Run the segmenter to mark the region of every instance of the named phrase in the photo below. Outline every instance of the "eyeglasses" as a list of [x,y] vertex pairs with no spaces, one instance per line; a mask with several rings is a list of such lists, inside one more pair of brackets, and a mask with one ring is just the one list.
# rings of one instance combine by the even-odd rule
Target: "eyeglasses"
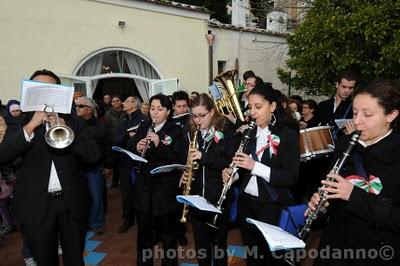
[[75,108],[83,108],[88,107],[88,108],[91,106],[80,104],[75,106],[77,107]]
[[209,111],[208,112],[204,114],[200,114],[194,115],[193,113],[192,118],[195,119],[199,118],[203,119],[208,115]]
[[245,83],[245,86],[248,87],[255,87],[255,84],[253,83]]

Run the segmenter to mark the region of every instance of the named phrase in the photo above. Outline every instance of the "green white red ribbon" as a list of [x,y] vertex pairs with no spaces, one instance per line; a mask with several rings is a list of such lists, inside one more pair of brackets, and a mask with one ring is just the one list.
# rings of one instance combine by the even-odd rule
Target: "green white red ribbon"
[[169,145],[171,144],[173,140],[172,137],[171,137],[167,135],[165,135],[163,140],[162,141],[163,144],[165,145]]
[[260,149],[261,150],[256,151],[256,155],[259,156],[259,154],[265,150],[265,149],[269,148],[269,155],[271,159],[273,154],[274,155],[277,156],[278,151],[277,148],[278,147],[280,143],[280,137],[274,134],[271,134],[267,136],[267,144]]
[[216,143],[218,143],[224,137],[223,133],[221,131],[215,130],[214,126],[211,126],[209,130],[206,138],[205,139],[206,142],[208,142],[212,140],[213,138]]
[[383,186],[379,178],[375,176],[371,175],[369,177],[369,181],[365,180],[363,177],[356,175],[351,175],[345,178],[352,183],[354,185],[364,190],[369,193],[376,194],[374,195],[379,195],[381,191],[383,188]]

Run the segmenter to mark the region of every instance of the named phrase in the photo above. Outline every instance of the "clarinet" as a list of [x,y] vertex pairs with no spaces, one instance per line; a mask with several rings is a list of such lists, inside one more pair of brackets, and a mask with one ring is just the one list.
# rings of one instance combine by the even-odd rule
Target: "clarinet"
[[[224,185],[219,199],[216,205],[216,208],[221,211],[222,211],[222,207],[224,200],[225,202],[227,192],[228,192],[234,182],[238,180],[238,177],[237,172],[239,169],[232,161],[228,168],[231,170],[230,178]],[[241,152],[242,152],[246,149],[250,139],[250,136],[255,128],[256,128],[256,124],[254,120],[252,121],[251,121],[248,128],[246,132],[243,136],[240,143],[239,147],[236,153]],[[216,214],[213,219],[212,222],[208,222],[207,225],[216,229],[219,229],[218,222],[218,220],[219,214]]]
[[[324,185],[319,188],[318,192],[320,200],[314,211],[310,210],[307,217],[304,225],[298,233],[299,238],[304,239],[306,234],[310,232],[310,228],[314,220],[316,220],[321,213],[325,213],[326,209],[324,206],[327,201],[328,192],[322,190],[323,187],[328,187]],[[351,137],[349,144],[346,150],[342,154],[342,155],[336,162],[330,173],[338,174],[351,153],[361,134],[361,131],[355,131]],[[334,181],[334,179],[327,177],[326,180],[329,181]]]
[[[147,139],[146,145],[142,151],[141,153],[141,157],[144,158],[148,149],[149,148],[150,148],[151,143],[150,139]],[[149,133],[153,133],[154,132],[155,124],[153,121],[150,126],[146,135],[146,138]]]

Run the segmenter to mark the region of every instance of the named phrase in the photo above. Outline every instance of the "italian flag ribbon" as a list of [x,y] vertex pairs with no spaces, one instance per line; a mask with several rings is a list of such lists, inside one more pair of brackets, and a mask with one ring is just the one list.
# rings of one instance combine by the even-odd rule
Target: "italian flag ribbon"
[[280,143],[280,137],[274,134],[271,134],[267,136],[267,144],[264,146],[259,150],[256,153],[257,156],[266,149],[269,148],[269,155],[271,159],[273,154],[274,155],[277,156],[278,151],[277,147],[278,147]]
[[173,140],[172,137],[171,137],[167,135],[165,135],[163,140],[162,141],[163,144],[165,145],[169,145],[171,144]]
[[381,191],[383,188],[381,181],[378,177],[371,175],[369,177],[369,181],[365,180],[363,177],[355,175],[351,175],[345,178],[352,183],[354,185],[364,190],[369,193],[376,194],[374,195],[379,195]]
[[215,130],[214,126],[211,126],[209,130],[206,138],[205,139],[206,142],[208,142],[212,140],[213,138],[216,143],[218,143],[224,137],[223,133],[221,131]]

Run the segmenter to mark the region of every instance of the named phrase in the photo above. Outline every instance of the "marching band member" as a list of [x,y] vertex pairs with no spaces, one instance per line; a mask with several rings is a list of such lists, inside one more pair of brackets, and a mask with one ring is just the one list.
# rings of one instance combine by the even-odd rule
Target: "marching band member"
[[[237,153],[233,159],[234,164],[242,170],[241,193],[239,197],[239,222],[244,244],[250,249],[257,247],[257,253],[247,257],[247,265],[275,265],[279,262],[274,261],[264,238],[255,226],[246,222],[246,216],[261,221],[277,226],[282,207],[292,202],[289,188],[295,184],[297,179],[299,162],[298,133],[294,130],[282,125],[281,116],[276,114],[278,94],[274,89],[266,87],[265,83],[257,84],[250,93],[248,98],[251,117],[256,122],[257,128],[249,142],[247,151],[243,153]],[[224,183],[230,178],[230,169],[224,169],[223,173]]]
[[[164,251],[177,249],[176,232],[179,204],[176,200],[176,195],[179,194],[179,179],[180,173],[176,171],[166,173],[151,175],[150,171],[159,166],[177,163],[184,163],[184,148],[182,144],[183,137],[181,133],[181,128],[175,125],[170,118],[172,114],[172,104],[170,100],[167,96],[160,94],[150,97],[150,121],[141,124],[137,131],[136,135],[129,141],[128,147],[136,153],[140,154],[146,158],[149,163],[142,163],[139,170],[139,174],[135,182],[133,191],[137,222],[138,231],[137,242],[137,265],[153,265],[153,255],[147,256],[153,249],[155,239],[153,238],[155,226],[157,228],[157,232],[161,238]],[[177,265],[177,256],[171,257],[166,256],[163,260],[163,265]],[[155,130],[148,130],[151,126]]]
[[[321,239],[320,248],[328,248],[343,251],[347,249],[362,250],[367,254],[371,254],[371,250],[380,251],[379,256],[371,257],[336,258],[318,259],[315,265],[398,265],[400,252],[400,180],[398,176],[400,169],[400,158],[399,154],[400,146],[399,120],[400,98],[400,86],[392,81],[375,81],[362,88],[356,89],[353,101],[353,122],[357,130],[362,132],[358,142],[339,175],[335,174],[328,174],[336,181],[332,182],[323,179],[322,184],[329,186],[322,189],[328,192],[329,206],[328,212],[329,220]],[[340,156],[348,144],[350,135],[338,139],[335,152],[336,157]],[[314,210],[320,199],[316,192],[308,204],[310,209]]]
[[[197,134],[198,149],[193,149],[189,150],[189,155],[193,161],[199,162],[199,168],[195,170],[194,179],[192,185],[191,194],[203,196],[210,202],[215,204],[219,200],[223,185],[221,171],[228,166],[232,159],[237,145],[237,139],[232,129],[228,129],[226,124],[230,124],[215,108],[213,100],[206,93],[201,94],[190,103],[192,115],[190,122],[191,131],[195,132],[198,127],[199,131]],[[213,252],[217,249],[226,253],[227,243],[227,233],[229,217],[228,208],[229,204],[225,204],[227,207],[224,212],[219,231],[206,224],[211,221],[214,214],[205,213],[193,208],[190,210],[190,214],[195,243],[195,247],[198,252],[197,257],[199,265],[209,266],[210,265],[227,265],[227,255],[217,258],[213,258]],[[182,176],[181,183],[188,182],[184,173]],[[199,251],[206,251],[201,253]]]

